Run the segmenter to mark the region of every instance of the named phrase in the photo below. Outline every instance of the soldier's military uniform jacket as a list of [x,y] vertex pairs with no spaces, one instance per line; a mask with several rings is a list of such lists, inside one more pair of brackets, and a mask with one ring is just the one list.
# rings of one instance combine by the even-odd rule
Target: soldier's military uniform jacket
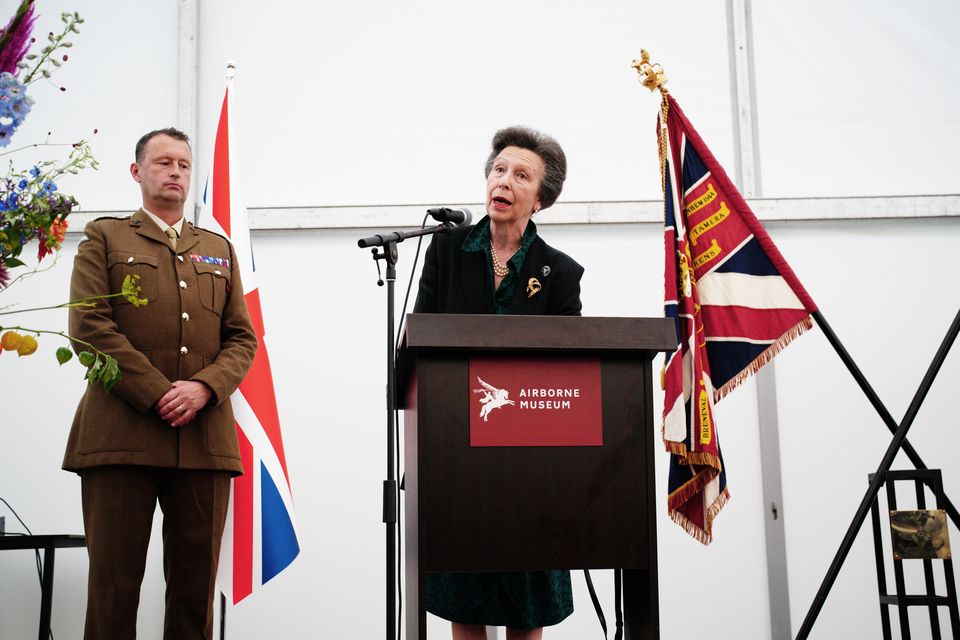
[[[95,466],[119,464],[242,472],[234,420],[229,396],[241,382],[253,360],[258,342],[249,318],[235,254],[227,238],[184,222],[176,251],[160,228],[141,210],[127,218],[102,218],[89,223],[75,259],[71,288],[71,300],[119,292],[126,275],[138,275],[142,298],[150,300],[146,306],[136,307],[121,296],[101,301],[91,308],[70,308],[69,333],[117,359],[123,376],[108,394],[100,384],[88,386],[79,404],[66,447],[63,468],[72,472]],[[215,396],[190,423],[175,429],[161,419],[154,406],[176,380],[203,381]],[[75,343],[78,352],[85,348]]]

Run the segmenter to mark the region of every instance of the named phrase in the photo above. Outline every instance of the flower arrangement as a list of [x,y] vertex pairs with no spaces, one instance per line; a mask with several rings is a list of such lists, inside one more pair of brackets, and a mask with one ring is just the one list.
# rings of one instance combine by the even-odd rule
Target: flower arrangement
[[[11,160],[5,177],[0,183],[0,291],[11,284],[12,270],[27,266],[19,257],[25,246],[34,240],[38,241],[38,263],[46,256],[59,250],[68,226],[67,217],[77,204],[75,197],[58,192],[57,180],[65,174],[75,174],[86,168],[97,169],[97,163],[86,140],[66,145],[71,148],[66,159],[39,162],[28,170],[18,171]],[[42,79],[50,79],[52,72],[61,67],[69,58],[63,51],[74,46],[66,37],[72,33],[79,33],[78,25],[84,23],[79,14],[63,13],[60,17],[64,25],[61,34],[50,32],[39,54],[29,52],[36,39],[31,36],[35,18],[33,0],[23,0],[15,14],[0,34],[0,148],[8,147],[15,132],[30,112],[35,101],[27,93],[28,86]],[[30,148],[55,145],[43,143],[0,152],[0,157]]]
[[[98,165],[86,140],[57,146],[48,141],[0,152],[0,156],[7,156],[29,148],[65,146],[70,148],[65,158],[35,162],[28,170],[18,170],[11,158],[5,177],[0,178],[0,295],[17,282],[40,271],[39,265],[48,255],[59,253],[68,227],[68,217],[78,203],[74,197],[59,191],[57,181],[66,174],[76,174],[87,168],[96,170]],[[31,36],[36,18],[33,0],[22,0],[14,15],[0,33],[0,149],[6,148],[35,103],[27,91],[29,86],[41,80],[49,81],[53,73],[69,60],[66,50],[74,46],[68,37],[78,32],[84,21],[78,13],[61,13],[63,27],[60,33],[49,32],[45,43],[37,54],[30,51],[37,39]],[[72,337],[63,332],[0,324],[0,355],[5,351],[15,352],[21,357],[30,355],[38,349],[37,335],[54,334],[86,347],[77,359],[87,369],[86,378],[89,383],[102,383],[107,392],[119,381],[121,374],[116,360],[85,342]],[[54,308],[94,306],[98,301],[122,296],[138,307],[146,304],[147,300],[139,297],[140,289],[136,279],[129,277],[123,281],[122,291],[46,307],[16,310],[0,306],[0,317]],[[23,249],[35,241],[37,245],[36,264],[32,267],[23,260]],[[72,358],[71,349],[60,347],[55,356],[61,365]],[[22,271],[15,278],[14,270]]]

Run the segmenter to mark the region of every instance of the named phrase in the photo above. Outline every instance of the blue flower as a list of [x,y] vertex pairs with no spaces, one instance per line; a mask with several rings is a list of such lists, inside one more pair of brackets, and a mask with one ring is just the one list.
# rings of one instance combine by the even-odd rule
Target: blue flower
[[40,169],[36,166],[35,166],[30,169],[29,173],[33,178],[37,178],[38,177],[40,173]]
[[22,190],[26,189],[28,185],[28,181],[25,179],[21,179],[19,183],[18,182],[18,187],[21,191]]
[[6,204],[8,209],[15,209],[17,205],[18,199],[18,194],[15,192],[11,192],[7,198]]
[[9,72],[0,73],[0,147],[7,146],[15,130],[19,127],[34,103],[33,99],[26,95],[26,87],[21,83]]
[[49,195],[57,191],[57,187],[55,183],[51,181],[47,181],[43,184],[42,193],[44,195]]

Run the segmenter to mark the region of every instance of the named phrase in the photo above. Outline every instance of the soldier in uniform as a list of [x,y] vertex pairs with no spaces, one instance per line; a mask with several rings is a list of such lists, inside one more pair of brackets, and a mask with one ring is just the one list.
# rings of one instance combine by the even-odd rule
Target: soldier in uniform
[[229,396],[241,382],[253,360],[257,344],[246,306],[234,251],[227,238],[194,226],[183,216],[190,184],[192,156],[187,136],[174,128],[149,132],[139,140],[130,172],[142,191],[143,208],[127,218],[102,218],[88,223],[75,260],[71,283],[71,300],[119,292],[126,275],[136,275],[147,305],[137,308],[121,296],[97,303],[95,307],[70,308],[69,333],[117,359],[123,376],[108,394],[102,385],[89,385],[78,405],[62,467],[81,476],[83,518],[90,562],[85,638],[119,640],[136,637],[136,617],[154,511],[158,502],[163,513],[163,562],[166,581],[164,639],[212,638],[215,580],[232,476],[243,473]]

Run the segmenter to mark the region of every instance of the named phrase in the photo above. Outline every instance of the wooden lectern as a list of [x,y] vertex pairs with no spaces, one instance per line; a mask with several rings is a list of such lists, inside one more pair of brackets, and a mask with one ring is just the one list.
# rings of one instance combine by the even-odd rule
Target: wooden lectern
[[[676,343],[674,324],[670,319],[483,315],[409,314],[398,355],[398,402],[404,411],[406,595],[407,639],[426,639],[424,602],[426,573],[440,571],[493,571],[620,568],[624,570],[624,618],[626,639],[659,639],[654,462],[656,440],[652,412],[652,359],[657,352],[674,350]],[[489,402],[497,380],[477,381],[476,362],[495,363],[502,357],[509,368],[540,371],[546,379],[571,362],[599,370],[597,400],[603,438],[589,446],[470,446],[478,429],[492,429],[505,415],[544,415],[525,407],[565,406],[553,399],[554,391],[536,383],[495,390],[504,409],[486,409],[487,423],[478,419],[479,393]],[[525,401],[529,396],[548,397],[550,402]]]

